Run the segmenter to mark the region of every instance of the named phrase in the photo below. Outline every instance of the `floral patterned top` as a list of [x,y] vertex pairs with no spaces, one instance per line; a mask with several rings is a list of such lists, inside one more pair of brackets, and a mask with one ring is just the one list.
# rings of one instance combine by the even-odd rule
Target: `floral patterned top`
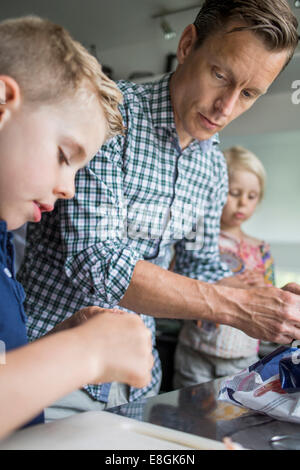
[[220,231],[219,245],[222,261],[226,263],[233,273],[236,274],[243,272],[245,269],[254,271],[263,274],[266,284],[275,285],[274,266],[274,262],[270,252],[270,246],[266,242],[262,242],[259,244],[254,244],[245,240],[240,240],[223,231]]
[[[275,284],[274,268],[274,264],[269,244],[262,242],[258,245],[245,240],[240,240],[223,231],[220,232],[219,246],[222,261],[225,262],[234,274],[242,273],[245,269],[260,273],[264,276],[265,283],[270,285]],[[214,335],[211,330],[206,332],[203,328],[199,327],[200,339],[197,347],[202,351],[214,356],[226,358],[240,358],[249,357],[256,354],[259,346],[259,340],[248,336],[243,332],[237,329],[227,325],[218,325],[214,329]]]

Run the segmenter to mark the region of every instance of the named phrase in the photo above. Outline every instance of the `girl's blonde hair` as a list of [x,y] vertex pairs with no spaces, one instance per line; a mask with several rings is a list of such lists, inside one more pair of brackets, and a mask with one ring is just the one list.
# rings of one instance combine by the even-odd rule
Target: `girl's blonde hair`
[[72,98],[79,89],[87,86],[93,94],[97,97],[106,117],[108,130],[107,138],[123,132],[122,119],[118,107],[122,100],[122,95],[115,83],[104,74],[98,61],[61,26],[35,16],[26,16],[20,18],[6,20],[0,23],[0,75],[7,75],[15,79],[20,87],[24,102],[31,103],[42,103],[49,104],[58,102],[66,98]]
[[227,162],[229,178],[232,173],[236,170],[241,170],[248,171],[256,175],[259,181],[260,185],[260,196],[259,200],[262,201],[265,191],[266,177],[266,173],[264,168],[261,162],[257,156],[253,153],[247,149],[241,146],[235,146],[230,148],[223,151],[223,153]]

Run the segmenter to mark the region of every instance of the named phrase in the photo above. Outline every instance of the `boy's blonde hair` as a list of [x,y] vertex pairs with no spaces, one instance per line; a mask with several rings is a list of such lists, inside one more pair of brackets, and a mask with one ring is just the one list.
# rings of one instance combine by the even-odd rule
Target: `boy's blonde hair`
[[253,153],[247,149],[241,146],[235,146],[230,148],[223,151],[225,157],[227,162],[229,178],[232,173],[236,170],[241,170],[248,171],[256,175],[259,181],[261,191],[259,200],[262,200],[265,192],[266,174],[265,170],[261,162],[257,156]]
[[73,96],[81,88],[87,87],[98,99],[107,120],[107,138],[123,132],[122,119],[118,107],[122,100],[122,95],[115,83],[104,74],[99,63],[79,42],[75,41],[63,27],[36,16],[26,16],[20,18],[6,20],[0,23],[0,75],[6,75],[14,78],[20,87],[24,102],[52,104]]

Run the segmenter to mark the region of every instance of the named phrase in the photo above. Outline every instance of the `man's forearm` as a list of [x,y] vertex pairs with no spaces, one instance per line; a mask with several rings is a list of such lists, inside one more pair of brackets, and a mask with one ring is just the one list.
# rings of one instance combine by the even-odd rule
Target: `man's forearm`
[[139,261],[136,265],[129,287],[119,305],[131,310],[156,317],[184,319],[192,319],[196,320],[203,319],[218,323],[225,323],[230,324],[234,323],[234,305],[230,291],[234,291],[238,298],[237,290],[203,282],[180,275],[166,270],[146,261]]
[[157,317],[197,320],[203,319],[220,324],[227,324],[243,331],[250,336],[260,339],[286,344],[294,339],[300,339],[300,296],[274,287],[258,287],[247,289],[234,288],[218,284],[211,284],[188,278],[163,269],[146,261],[139,261],[135,267],[130,285],[120,303],[124,307],[137,312]]

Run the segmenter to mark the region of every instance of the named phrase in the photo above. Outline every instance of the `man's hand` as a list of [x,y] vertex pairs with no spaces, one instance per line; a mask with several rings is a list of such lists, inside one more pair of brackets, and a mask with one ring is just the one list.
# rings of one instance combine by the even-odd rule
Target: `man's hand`
[[267,287],[257,287],[245,290],[241,289],[226,293],[230,297],[229,301],[224,291],[223,303],[232,304],[233,318],[226,319],[226,323],[244,331],[247,335],[263,340],[271,341],[282,344],[288,344],[294,339],[300,339],[300,296],[293,293],[291,291],[299,293],[299,289],[295,285],[291,288],[283,290],[271,286]]
[[289,283],[282,288],[283,290],[291,292],[297,295],[300,295],[300,285],[295,283]]

